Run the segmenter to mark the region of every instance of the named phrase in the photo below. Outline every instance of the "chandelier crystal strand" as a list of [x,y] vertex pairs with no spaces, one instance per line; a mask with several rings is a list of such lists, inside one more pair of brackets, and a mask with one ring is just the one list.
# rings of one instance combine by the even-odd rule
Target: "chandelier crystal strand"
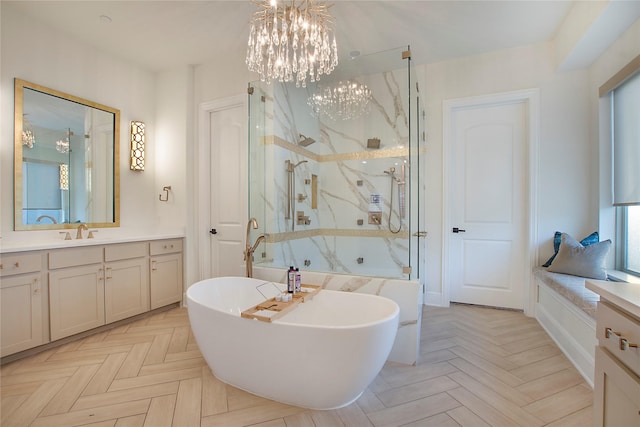
[[256,0],[251,0],[259,8],[252,16],[247,48],[246,63],[249,70],[258,73],[261,81],[269,83],[273,80],[284,82],[295,81],[297,87],[306,87],[307,78],[312,82],[318,81],[322,75],[329,75],[337,65],[337,45],[333,28],[334,19],[327,10],[333,5],[327,4],[325,0],[278,0]]
[[311,107],[313,114],[319,117],[323,116],[335,120],[346,120],[356,118],[368,112],[370,108],[371,90],[365,85],[353,80],[339,81],[336,85],[328,86],[323,86],[318,84],[316,92],[308,98],[307,103]]
[[33,148],[33,147],[35,143],[35,136],[32,130],[27,129],[22,131],[22,145],[24,145],[28,147],[29,148]]

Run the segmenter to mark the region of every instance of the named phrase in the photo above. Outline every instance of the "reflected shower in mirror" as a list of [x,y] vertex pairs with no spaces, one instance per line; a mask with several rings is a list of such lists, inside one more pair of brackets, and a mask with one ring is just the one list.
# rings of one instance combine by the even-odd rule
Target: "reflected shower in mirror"
[[119,110],[21,80],[15,79],[15,153],[14,164],[15,230],[64,228],[76,223],[85,223],[93,227],[108,227],[119,226],[119,167],[118,162],[119,120]]

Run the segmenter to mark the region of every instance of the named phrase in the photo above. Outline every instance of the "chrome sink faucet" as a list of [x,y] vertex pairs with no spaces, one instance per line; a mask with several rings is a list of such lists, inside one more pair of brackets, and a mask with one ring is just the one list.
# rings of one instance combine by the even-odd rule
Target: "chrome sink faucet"
[[256,229],[258,228],[258,224],[256,218],[251,218],[247,224],[244,257],[246,264],[246,273],[247,277],[252,277],[253,272],[252,268],[253,262],[253,254],[259,244],[266,238],[265,234],[259,235],[253,245],[253,247],[249,242],[250,236],[250,232],[251,228]]
[[81,223],[77,228],[76,240],[77,239],[82,239],[82,230],[88,230],[88,228],[86,224]]

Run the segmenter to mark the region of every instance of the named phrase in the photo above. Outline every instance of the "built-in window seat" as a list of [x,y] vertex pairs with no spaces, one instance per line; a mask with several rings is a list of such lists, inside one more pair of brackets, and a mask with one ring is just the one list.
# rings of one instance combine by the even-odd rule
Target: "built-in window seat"
[[537,320],[579,371],[589,384],[593,386],[596,339],[596,309],[599,295],[585,288],[585,278],[571,275],[549,272],[545,267],[535,267],[533,273],[537,289],[537,294],[535,316]]

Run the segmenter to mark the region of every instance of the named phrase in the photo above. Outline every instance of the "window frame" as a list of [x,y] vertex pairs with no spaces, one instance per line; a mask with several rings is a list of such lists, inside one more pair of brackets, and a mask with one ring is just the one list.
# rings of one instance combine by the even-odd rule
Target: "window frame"
[[[628,206],[613,206],[615,214],[615,242],[613,242],[615,268],[619,273],[620,279],[640,278],[640,273],[629,269],[627,263],[628,232],[627,213]],[[640,72],[640,54],[620,70],[599,88],[599,94],[600,98],[610,95],[609,100],[610,127],[609,131],[610,137],[609,147],[612,151],[611,156],[611,173],[610,180],[611,189],[613,189],[613,175],[614,171],[613,158],[613,151],[614,137],[613,132],[615,111],[614,110],[614,91],[626,81],[633,76]],[[610,203],[614,203],[612,198]]]

